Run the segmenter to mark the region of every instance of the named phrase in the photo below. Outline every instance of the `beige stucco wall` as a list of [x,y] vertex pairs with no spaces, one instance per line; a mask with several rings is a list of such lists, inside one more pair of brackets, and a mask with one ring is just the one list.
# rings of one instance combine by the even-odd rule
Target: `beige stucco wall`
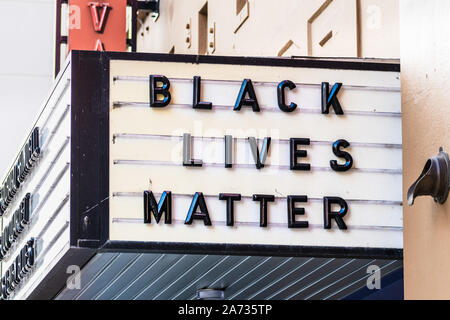
[[[199,54],[199,32],[202,28],[199,24],[199,12],[207,2],[207,31],[215,25],[215,50],[209,54],[219,55],[284,56],[313,56],[399,58],[398,11],[398,1],[370,0],[248,0],[248,17],[239,29],[235,32],[239,22],[239,17],[236,13],[237,3],[246,1],[242,0],[166,0],[161,2],[161,13],[159,19],[155,22],[150,18],[141,15],[142,25],[138,33],[138,52],[170,52],[173,47],[174,52],[180,54]],[[190,38],[190,43],[186,42],[186,38]]]
[[[447,17],[450,10],[450,0],[400,0],[402,90],[403,134],[404,203],[406,203],[406,193],[409,187],[420,174],[428,157],[436,155],[440,146],[450,152],[450,113],[448,89],[446,87],[450,80],[450,22]],[[405,299],[450,299],[450,200],[443,206],[435,203],[431,197],[417,199],[414,207],[404,207],[404,240]]]

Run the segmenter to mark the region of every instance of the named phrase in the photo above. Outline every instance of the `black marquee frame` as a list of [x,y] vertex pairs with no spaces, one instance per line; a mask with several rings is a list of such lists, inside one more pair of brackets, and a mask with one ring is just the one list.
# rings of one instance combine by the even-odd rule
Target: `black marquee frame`
[[72,264],[83,265],[98,252],[176,253],[197,254],[304,257],[379,259],[403,260],[403,250],[386,248],[363,248],[261,245],[154,242],[109,241],[109,110],[110,60],[152,61],[215,64],[227,64],[300,68],[315,68],[396,72],[400,72],[400,65],[395,63],[386,63],[359,61],[344,61],[317,59],[263,58],[184,55],[140,53],[80,51],[72,51],[71,64],[71,103],[72,139],[71,143],[70,230],[70,242],[71,248],[31,295],[32,299],[51,299],[62,289],[67,278],[66,267]]

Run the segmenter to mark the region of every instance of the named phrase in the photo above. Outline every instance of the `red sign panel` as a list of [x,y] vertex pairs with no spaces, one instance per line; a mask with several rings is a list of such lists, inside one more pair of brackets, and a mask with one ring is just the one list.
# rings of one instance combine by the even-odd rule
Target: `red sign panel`
[[86,50],[109,51],[126,51],[126,8],[127,0],[107,0],[103,1],[83,0],[69,0],[69,36],[68,38],[69,50]]

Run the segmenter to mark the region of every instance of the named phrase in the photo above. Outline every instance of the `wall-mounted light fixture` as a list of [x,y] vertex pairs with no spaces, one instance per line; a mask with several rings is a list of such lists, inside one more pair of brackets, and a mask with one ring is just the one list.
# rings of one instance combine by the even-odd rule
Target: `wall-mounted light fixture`
[[429,159],[426,164],[420,176],[408,190],[408,205],[412,206],[416,197],[421,196],[430,196],[434,198],[435,202],[442,204],[444,204],[448,197],[450,186],[450,163],[448,154],[444,152],[442,147],[441,147],[438,155]]

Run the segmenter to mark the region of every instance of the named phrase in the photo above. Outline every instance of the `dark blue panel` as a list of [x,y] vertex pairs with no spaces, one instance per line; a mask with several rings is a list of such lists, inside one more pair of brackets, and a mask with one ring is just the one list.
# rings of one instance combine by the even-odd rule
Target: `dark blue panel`
[[355,292],[343,299],[344,300],[404,300],[404,289],[403,268],[402,268],[389,274],[381,279],[381,290],[370,290],[366,287],[363,288]]

